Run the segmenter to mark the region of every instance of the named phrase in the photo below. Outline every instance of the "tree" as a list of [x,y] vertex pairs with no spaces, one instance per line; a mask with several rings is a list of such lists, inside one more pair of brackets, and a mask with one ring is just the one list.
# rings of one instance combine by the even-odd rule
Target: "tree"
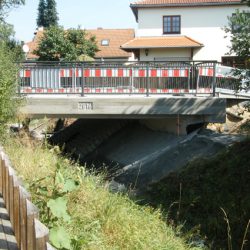
[[17,72],[18,73],[16,65],[14,64],[14,60],[15,58],[12,53],[6,45],[2,42],[0,44],[0,62],[1,60],[0,69],[0,123],[0,133],[2,132],[1,130],[3,129],[5,124],[14,116],[16,109],[16,104],[17,104],[14,98],[11,97],[15,96],[16,90],[17,76]]
[[240,2],[244,3],[247,3],[248,6],[250,6],[250,0],[243,0]]
[[229,17],[228,16],[229,23],[228,27],[225,27],[225,32],[230,34],[231,45],[230,49],[229,54],[235,54],[247,62],[249,60],[250,52],[250,12],[248,11],[243,11],[241,12],[237,9],[235,14]]
[[55,0],[41,0],[39,1],[38,10],[37,25],[38,27],[41,26],[45,28],[47,28],[51,26],[57,26],[58,24],[58,17],[56,9],[56,4]]
[[46,18],[45,16],[46,26],[44,27],[57,26],[58,24],[58,17],[56,8],[56,4],[55,0],[47,0],[46,11]]
[[41,0],[39,1],[38,10],[37,25],[39,27],[46,27],[46,5],[45,0]]
[[235,14],[229,17],[228,18],[229,22],[228,26],[224,28],[225,32],[229,35],[231,43],[229,54],[232,55],[236,55],[240,60],[244,62],[244,66],[245,70],[234,69],[233,74],[239,79],[237,89],[244,89],[248,90],[250,86],[250,81],[249,72],[245,69],[250,69],[250,15],[250,11],[242,11],[236,10]]
[[63,27],[53,26],[47,29],[46,29],[43,36],[39,42],[38,49],[33,52],[39,56],[39,60],[44,61],[74,61],[79,60],[84,56],[88,56],[93,57],[96,51],[98,51],[97,45],[94,37],[88,35],[85,31],[80,29],[81,28],[75,29],[71,29],[64,31]]

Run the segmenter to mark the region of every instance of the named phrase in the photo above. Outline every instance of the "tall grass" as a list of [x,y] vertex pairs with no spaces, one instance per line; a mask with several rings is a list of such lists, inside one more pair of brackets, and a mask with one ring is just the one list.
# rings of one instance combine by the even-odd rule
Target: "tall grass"
[[[79,189],[70,193],[68,199],[68,209],[72,219],[69,223],[64,224],[70,237],[75,239],[77,243],[73,249],[99,249],[97,250],[127,249],[131,250],[135,249],[156,250],[164,249],[175,250],[194,249],[186,244],[182,238],[176,236],[176,232],[164,222],[160,211],[152,210],[150,207],[137,205],[133,202],[125,195],[117,194],[113,194],[109,192],[101,176],[95,176],[88,173],[84,168],[70,162],[69,160],[62,157],[57,153],[57,148],[50,149],[40,144],[30,141],[28,137],[24,137],[21,141],[19,138],[13,138],[6,141],[4,145],[4,149],[9,156],[16,170],[24,180],[28,187],[38,179],[51,175],[55,172],[56,165],[60,164],[64,174],[79,181],[81,185]],[[38,203],[40,198],[34,193],[32,193],[33,202]]]

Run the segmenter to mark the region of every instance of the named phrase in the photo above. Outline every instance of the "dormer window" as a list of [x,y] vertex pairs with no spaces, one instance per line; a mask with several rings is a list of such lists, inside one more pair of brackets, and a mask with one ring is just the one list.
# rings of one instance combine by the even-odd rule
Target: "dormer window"
[[104,39],[101,41],[101,45],[104,46],[109,46],[109,39]]
[[163,16],[163,34],[180,34],[181,24],[181,18],[178,14],[178,16]]

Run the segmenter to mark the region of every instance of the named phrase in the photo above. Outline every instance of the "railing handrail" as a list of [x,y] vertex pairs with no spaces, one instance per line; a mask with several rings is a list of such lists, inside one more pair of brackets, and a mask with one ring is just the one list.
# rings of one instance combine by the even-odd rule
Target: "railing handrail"
[[38,209],[30,200],[30,195],[23,187],[20,180],[12,166],[10,161],[8,157],[0,146],[0,192],[2,193],[14,232],[16,239],[18,248],[24,250],[50,250],[54,249],[48,242],[49,232],[48,228],[41,223],[38,219],[39,217],[39,213]]

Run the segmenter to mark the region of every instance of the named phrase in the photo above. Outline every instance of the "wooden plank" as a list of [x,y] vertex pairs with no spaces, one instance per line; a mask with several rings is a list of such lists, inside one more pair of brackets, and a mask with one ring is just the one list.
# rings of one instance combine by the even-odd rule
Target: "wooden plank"
[[13,216],[14,212],[14,188],[13,179],[13,175],[9,175],[9,214],[10,220],[12,225],[14,225],[14,214]]
[[19,249],[21,249],[21,229],[20,212],[20,198],[19,183],[18,179],[15,175],[13,179],[14,185],[14,199],[15,203],[13,211],[14,215],[14,223],[13,227]]
[[0,160],[2,161],[2,180],[3,186],[2,184],[3,192],[4,193],[2,193],[4,201],[6,200],[6,178],[5,180],[6,172],[6,167],[4,159]]
[[39,213],[38,208],[28,200],[26,200],[27,214],[27,250],[34,250],[35,248],[36,241],[35,240],[35,229],[34,220],[37,219],[38,219]]
[[4,200],[7,211],[9,211],[9,168],[7,163],[6,162],[5,160],[5,187],[6,191],[5,194],[5,198]]
[[3,174],[2,167],[3,167],[2,158],[2,152],[0,152],[0,194],[4,193],[3,192],[3,184],[2,180],[3,176],[2,178]]
[[35,232],[36,246],[35,250],[42,250],[46,249],[46,245],[48,241],[49,236],[49,232],[48,228],[39,221],[40,220],[35,219],[34,221],[35,225]]
[[20,200],[20,222],[21,228],[20,232],[21,244],[21,249],[23,250],[27,250],[27,214],[26,199],[30,199],[30,194],[21,186],[19,186]]

